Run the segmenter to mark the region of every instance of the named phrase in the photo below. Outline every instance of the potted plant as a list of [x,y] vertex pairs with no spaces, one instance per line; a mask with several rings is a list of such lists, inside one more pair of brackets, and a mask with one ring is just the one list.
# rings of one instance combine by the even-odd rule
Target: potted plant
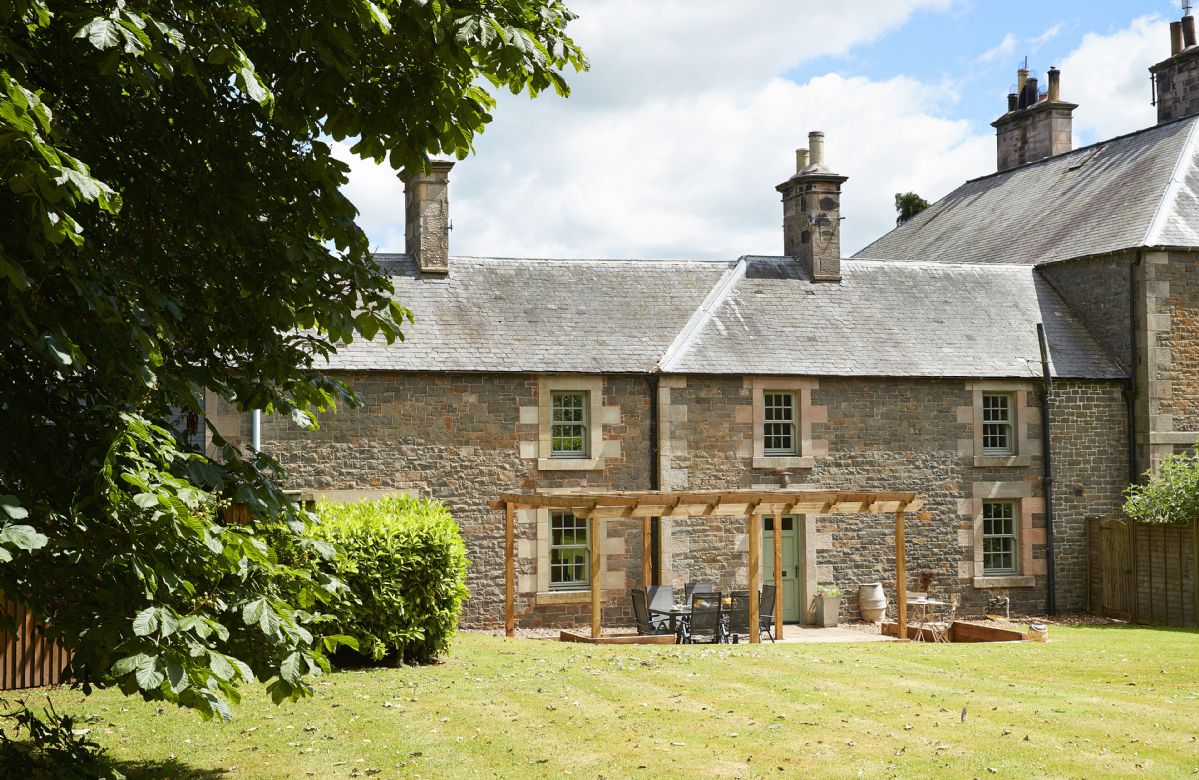
[[816,589],[815,603],[816,609],[816,624],[821,627],[837,627],[842,594],[842,590],[837,585],[819,585]]

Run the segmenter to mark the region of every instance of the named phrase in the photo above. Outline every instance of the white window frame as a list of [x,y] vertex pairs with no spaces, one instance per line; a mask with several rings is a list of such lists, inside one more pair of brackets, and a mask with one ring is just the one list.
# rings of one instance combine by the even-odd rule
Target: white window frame
[[[1015,419],[1015,394],[1008,392],[991,392],[983,391],[982,396],[982,418],[980,435],[981,439],[982,452],[984,456],[1010,456],[1016,454]],[[990,415],[997,407],[989,407],[988,402],[994,400],[1003,400],[1004,419],[988,419]],[[1007,443],[1003,446],[987,446],[989,434],[1002,436]],[[999,430],[988,431],[991,427]]]
[[[1021,515],[1018,500],[1000,500],[984,499],[982,503],[982,537],[983,577],[1000,577],[1020,574],[1021,561],[1020,535]],[[1005,555],[1011,558],[1011,566],[1000,567],[988,566],[988,555]],[[988,532],[988,523],[996,520],[1009,524],[1011,532],[1003,533]],[[1010,542],[1010,549],[1006,551],[987,551],[988,542],[997,540]],[[987,517],[992,508],[1002,508],[1006,510],[1006,517]]]
[[[567,510],[551,510],[549,522],[549,590],[554,591],[568,591],[589,590],[591,581],[590,560],[590,545],[592,541],[591,521],[586,518],[580,518]],[[555,555],[560,551],[579,551],[583,551],[582,562],[584,576],[582,580],[573,579],[555,582],[555,572],[570,566],[577,566],[577,563],[563,563],[555,561]],[[584,544],[555,544],[555,526],[557,522],[571,520],[576,536],[580,521],[586,540]]]
[[[786,457],[799,455],[798,397],[795,392],[786,390],[764,389],[763,394],[763,418],[761,422],[763,445],[763,454],[767,457]],[[771,439],[784,437],[791,443],[788,447],[769,447]],[[788,419],[771,419],[772,411],[784,410],[789,411]],[[785,398],[787,403],[783,404],[777,403]],[[770,426],[777,426],[773,430]]]
[[[550,409],[550,457],[557,459],[585,459],[589,458],[590,403],[588,390],[552,390],[551,394]],[[569,437],[559,436],[559,430],[568,427],[577,427],[581,430],[578,436],[580,447],[576,450],[563,450],[556,448],[560,440]],[[577,411],[580,419],[565,421],[558,419],[560,410],[567,411],[566,407],[558,405],[559,398],[576,397],[581,400],[577,407],[572,405],[569,409],[572,413]]]

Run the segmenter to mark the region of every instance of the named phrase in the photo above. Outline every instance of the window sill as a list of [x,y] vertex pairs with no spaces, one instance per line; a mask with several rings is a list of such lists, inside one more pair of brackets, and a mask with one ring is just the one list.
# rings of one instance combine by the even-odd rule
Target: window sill
[[1035,584],[1035,578],[1030,575],[994,575],[973,578],[973,588],[979,589],[1033,587]]
[[752,468],[789,469],[809,469],[815,466],[815,458],[808,456],[760,456],[752,458]]
[[604,469],[604,458],[539,458],[537,462],[537,469],[544,471],[597,471]]
[[1026,467],[1031,465],[1031,458],[1026,455],[983,455],[974,457],[974,467]]
[[535,598],[537,605],[549,605],[566,604],[585,603],[590,601],[590,590],[557,590],[553,591],[547,591],[537,592]]

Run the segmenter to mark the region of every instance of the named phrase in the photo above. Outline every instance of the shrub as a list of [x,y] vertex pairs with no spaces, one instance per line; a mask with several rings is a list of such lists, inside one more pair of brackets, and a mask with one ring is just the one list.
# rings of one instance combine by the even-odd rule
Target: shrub
[[468,562],[459,529],[444,503],[400,496],[347,504],[322,503],[316,508],[320,522],[313,534],[336,545],[338,553],[334,566],[336,575],[349,587],[350,594],[334,619],[337,632],[357,638],[360,653],[377,661],[389,657],[404,663],[428,663],[447,650],[468,591],[464,583]]
[[1125,512],[1133,519],[1144,523],[1191,524],[1199,515],[1199,454],[1181,454],[1164,458],[1156,473],[1151,474],[1146,484],[1135,484],[1128,487],[1126,493]]

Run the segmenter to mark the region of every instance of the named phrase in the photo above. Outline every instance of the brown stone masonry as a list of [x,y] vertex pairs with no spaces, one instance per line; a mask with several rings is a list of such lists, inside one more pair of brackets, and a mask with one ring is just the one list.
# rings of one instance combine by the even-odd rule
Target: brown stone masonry
[[[916,491],[926,500],[925,509],[908,524],[908,569],[933,568],[938,574],[938,593],[961,597],[963,613],[981,613],[988,596],[1003,591],[1017,610],[1040,611],[1045,603],[1045,560],[1038,382],[944,380],[666,376],[659,391],[663,489],[777,486]],[[464,626],[498,626],[503,616],[503,516],[485,506],[500,490],[593,487],[644,489],[649,487],[649,380],[640,376],[590,377],[373,373],[344,376],[364,400],[364,407],[322,417],[320,430],[307,433],[278,418],[264,421],[264,447],[290,470],[291,484],[337,498],[405,491],[446,501],[461,524],[471,561]],[[1053,403],[1059,594],[1061,608],[1081,608],[1085,602],[1085,519],[1116,512],[1126,470],[1121,383],[1058,381]],[[893,526],[885,517],[828,516],[802,526],[805,541],[804,582],[809,594],[817,583],[837,583],[847,591],[847,615],[856,614],[857,583],[879,581],[894,587]],[[664,569],[679,587],[688,579],[711,579],[723,591],[748,582],[748,530],[741,519],[675,518],[663,523]],[[587,595],[548,591],[548,514],[518,512],[518,623],[525,626],[586,624],[589,614]],[[603,393],[599,400],[590,396],[590,423],[601,427],[592,470],[543,469],[541,395],[564,382]],[[641,520],[609,520],[606,537],[605,618],[608,624],[631,624],[627,585],[641,582]],[[982,578],[979,505],[988,496],[1018,501],[1022,523],[1019,577]],[[755,467],[755,388],[796,392],[801,450],[796,458],[757,460],[790,467]],[[977,456],[977,405],[984,389],[1012,394],[1017,454],[1000,459]]]

